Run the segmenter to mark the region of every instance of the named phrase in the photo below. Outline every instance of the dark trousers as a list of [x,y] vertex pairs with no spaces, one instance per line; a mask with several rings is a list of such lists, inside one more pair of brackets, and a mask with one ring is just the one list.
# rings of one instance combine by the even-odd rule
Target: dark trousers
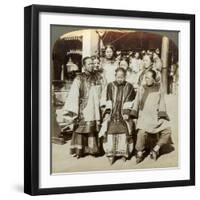
[[[137,135],[136,145],[135,147],[137,151],[143,151],[145,149],[148,135],[149,134],[151,133],[148,133],[141,129],[139,129]],[[171,134],[171,129],[169,128],[167,128],[163,130],[158,134],[158,140],[156,144],[160,146],[161,148],[164,144],[168,144],[170,140]]]
[[94,155],[98,153],[99,153],[98,142],[98,137],[97,133],[78,133],[74,132],[72,136],[70,149],[70,153],[72,154],[76,154],[80,156],[84,156],[85,154],[89,154]]

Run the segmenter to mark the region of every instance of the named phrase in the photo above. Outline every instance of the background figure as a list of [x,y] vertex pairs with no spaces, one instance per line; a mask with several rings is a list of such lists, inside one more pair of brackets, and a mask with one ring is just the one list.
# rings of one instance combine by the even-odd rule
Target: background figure
[[119,64],[122,58],[122,54],[121,51],[116,51],[116,56],[115,60],[116,64],[120,65]]
[[154,52],[153,55],[153,69],[157,71],[161,72],[163,64],[162,65],[162,61],[157,53]]
[[78,75],[74,80],[70,90],[63,109],[63,113],[65,118],[74,122],[74,131],[72,136],[70,149],[73,156],[77,156],[77,158],[81,157],[87,154],[91,154],[94,155],[98,153],[98,145],[97,141],[99,128],[100,124],[100,112],[99,107],[100,103],[99,100],[101,95],[102,87],[102,77],[97,73],[95,73],[93,69],[94,67],[92,60],[89,56],[83,59],[83,64],[84,72]]
[[100,60],[97,56],[92,56],[92,59],[94,67],[94,71],[101,71]]
[[126,60],[125,56],[119,63],[119,67],[122,68],[126,71],[126,81],[132,84],[133,82],[132,71],[130,67],[129,68],[129,63],[127,58]]
[[116,61],[115,63],[115,57],[114,53],[115,55],[114,47],[110,45],[107,45],[105,48],[105,57],[102,61],[102,68],[104,72],[104,73],[107,83],[111,82],[115,80],[115,71],[117,68],[118,66]]
[[146,144],[148,134],[151,135],[157,135],[158,139],[157,143],[151,151],[150,153],[150,157],[155,160],[158,158],[160,149],[164,144],[168,144],[171,140],[171,128],[169,124],[169,119],[168,115],[166,111],[166,107],[163,92],[162,92],[160,83],[156,83],[156,73],[154,70],[150,70],[145,73],[146,85],[143,86],[138,90],[131,115],[135,118],[138,118],[137,122],[136,127],[138,131],[137,136],[136,146],[137,154],[136,159],[136,163],[140,163],[144,158],[144,152],[147,146],[147,142]]
[[178,77],[179,79],[178,70],[178,63],[174,64],[176,63],[172,64],[170,67],[169,74],[169,92],[172,94],[176,95],[178,91]]
[[143,68],[142,63],[142,59],[141,61],[139,52],[135,52],[134,56],[130,61],[130,66],[133,72],[137,73],[143,69],[142,66]]
[[148,49],[146,53],[146,54],[150,56],[151,60],[153,57],[153,51],[149,49]]
[[144,67],[143,64],[144,66],[143,62],[140,57],[140,53],[139,52],[135,52],[134,56],[131,60],[130,58],[130,67],[132,71],[132,74],[130,79],[132,84],[133,84],[135,90],[137,90],[138,86],[138,81],[140,73],[143,71]]
[[99,74],[102,78],[103,80],[103,82],[102,85],[104,89],[107,83],[106,80],[104,72],[103,74],[103,69],[101,65],[99,57],[95,56],[92,56],[92,59],[94,67],[94,72],[100,73]]
[[146,85],[145,78],[145,76],[144,76],[146,72],[150,70],[154,70],[156,73],[156,82],[161,82],[161,75],[160,71],[154,69],[153,66],[153,59],[149,54],[148,56],[147,54],[143,56],[143,58],[144,70],[140,72],[138,80],[138,87],[143,86],[141,85]]
[[129,119],[130,110],[132,106],[133,101],[135,97],[135,92],[132,85],[125,81],[126,71],[122,68],[118,68],[116,71],[116,80],[108,84],[107,89],[107,96],[106,109],[104,113],[104,121],[99,136],[104,136],[104,145],[103,143],[104,150],[111,164],[114,162],[117,157],[121,157],[125,160],[130,157],[133,150],[133,121]]

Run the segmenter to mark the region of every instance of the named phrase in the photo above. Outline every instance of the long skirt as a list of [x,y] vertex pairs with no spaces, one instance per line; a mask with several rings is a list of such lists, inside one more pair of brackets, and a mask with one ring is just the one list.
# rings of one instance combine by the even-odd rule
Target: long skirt
[[89,154],[93,155],[98,154],[99,150],[98,146],[97,133],[78,133],[74,132],[72,136],[71,144],[70,149],[70,153],[72,154],[76,154],[76,155],[81,157],[85,155]]
[[106,140],[103,144],[103,146],[105,153],[107,157],[122,157],[129,158],[131,155],[133,151],[134,145],[133,140],[129,141],[128,139],[127,141],[127,134],[125,133],[122,133],[118,134],[108,134]]

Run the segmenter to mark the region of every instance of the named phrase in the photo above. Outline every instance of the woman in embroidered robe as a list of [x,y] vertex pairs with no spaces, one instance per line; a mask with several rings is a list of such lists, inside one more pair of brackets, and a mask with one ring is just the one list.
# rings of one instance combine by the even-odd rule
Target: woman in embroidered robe
[[104,115],[104,120],[99,136],[104,136],[104,141],[103,145],[105,153],[109,160],[112,165],[117,157],[123,157],[124,161],[129,158],[133,150],[134,143],[133,142],[133,126],[134,126],[133,122],[129,117],[130,110],[132,106],[135,95],[134,87],[129,83],[125,81],[126,77],[126,71],[122,68],[118,68],[116,71],[116,80],[108,84],[107,89],[106,107]]
[[91,58],[86,56],[83,61],[84,72],[78,75],[74,80],[65,103],[63,110],[65,117],[71,118],[72,121],[74,121],[74,131],[72,137],[70,149],[72,155],[78,158],[83,156],[86,154],[91,154],[93,155],[98,154],[98,133],[100,125],[100,98],[102,90],[102,78],[99,73],[93,71],[94,66]]

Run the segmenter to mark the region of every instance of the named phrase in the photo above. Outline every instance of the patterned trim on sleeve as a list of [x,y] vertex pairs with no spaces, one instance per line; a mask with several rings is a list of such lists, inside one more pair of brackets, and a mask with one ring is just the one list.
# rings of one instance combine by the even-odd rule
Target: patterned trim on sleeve
[[138,112],[135,110],[131,110],[130,115],[131,118],[138,118]]
[[169,121],[170,120],[168,114],[164,111],[159,111],[158,114],[158,118],[161,119],[165,119]]

